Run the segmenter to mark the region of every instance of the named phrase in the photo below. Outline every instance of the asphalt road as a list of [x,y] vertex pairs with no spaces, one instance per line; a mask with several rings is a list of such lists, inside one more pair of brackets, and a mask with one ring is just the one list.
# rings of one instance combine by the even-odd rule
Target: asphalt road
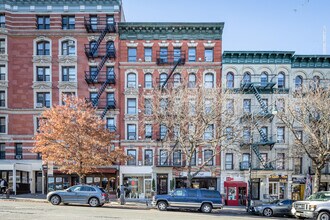
[[[154,209],[148,210],[126,209],[113,208],[105,205],[104,207],[92,208],[88,206],[78,205],[70,205],[66,206],[64,205],[54,206],[48,203],[27,202],[15,201],[10,201],[0,200],[0,220],[14,220],[18,219],[31,220],[56,220],[63,219],[67,220],[102,219],[126,220],[130,219],[139,220],[175,220],[179,219],[185,220],[220,219],[229,219],[233,220],[238,219],[265,219],[265,217],[251,215],[244,213],[238,213],[232,210],[216,210],[209,214],[205,214],[195,211],[171,211],[161,212]],[[291,218],[274,217],[269,219],[289,219]]]

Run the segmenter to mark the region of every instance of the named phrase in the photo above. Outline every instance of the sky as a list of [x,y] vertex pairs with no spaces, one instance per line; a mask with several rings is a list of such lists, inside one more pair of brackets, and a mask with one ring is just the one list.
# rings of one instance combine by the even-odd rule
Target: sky
[[330,55],[330,0],[122,0],[125,16],[127,22],[225,22],[222,38],[223,42],[223,51],[233,50],[248,51],[246,50],[269,51],[294,51],[298,54],[303,55],[323,55],[323,34],[324,26],[326,29],[326,55]]

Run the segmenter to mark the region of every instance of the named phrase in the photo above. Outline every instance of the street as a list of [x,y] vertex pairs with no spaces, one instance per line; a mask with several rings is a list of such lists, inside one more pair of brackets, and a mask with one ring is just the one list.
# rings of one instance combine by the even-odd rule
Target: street
[[[34,220],[40,219],[44,220],[61,219],[77,219],[81,220],[86,219],[116,219],[153,220],[166,220],[173,219],[171,220],[181,219],[198,220],[207,218],[208,219],[265,219],[265,217],[251,215],[244,213],[231,210],[218,210],[214,211],[210,214],[205,214],[195,211],[171,211],[161,212],[155,209],[147,210],[128,209],[114,208],[107,206],[96,208],[92,208],[88,206],[78,205],[70,205],[66,206],[64,205],[54,206],[48,203],[12,201],[8,201],[0,200],[0,212],[1,220],[11,220],[15,219]],[[268,218],[271,219],[289,219],[291,218],[278,217]]]

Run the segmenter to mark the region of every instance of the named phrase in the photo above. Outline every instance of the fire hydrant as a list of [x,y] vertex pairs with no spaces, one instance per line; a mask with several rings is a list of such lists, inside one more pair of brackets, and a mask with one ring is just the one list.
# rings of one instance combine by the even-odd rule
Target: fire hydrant
[[11,190],[8,188],[7,187],[6,194],[6,199],[9,199],[10,198],[10,194]]

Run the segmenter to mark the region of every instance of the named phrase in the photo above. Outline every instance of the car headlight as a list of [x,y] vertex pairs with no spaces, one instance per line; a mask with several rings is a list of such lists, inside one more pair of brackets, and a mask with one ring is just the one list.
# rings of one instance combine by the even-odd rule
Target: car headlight
[[313,211],[316,210],[317,206],[318,205],[310,205],[309,208],[309,210]]

